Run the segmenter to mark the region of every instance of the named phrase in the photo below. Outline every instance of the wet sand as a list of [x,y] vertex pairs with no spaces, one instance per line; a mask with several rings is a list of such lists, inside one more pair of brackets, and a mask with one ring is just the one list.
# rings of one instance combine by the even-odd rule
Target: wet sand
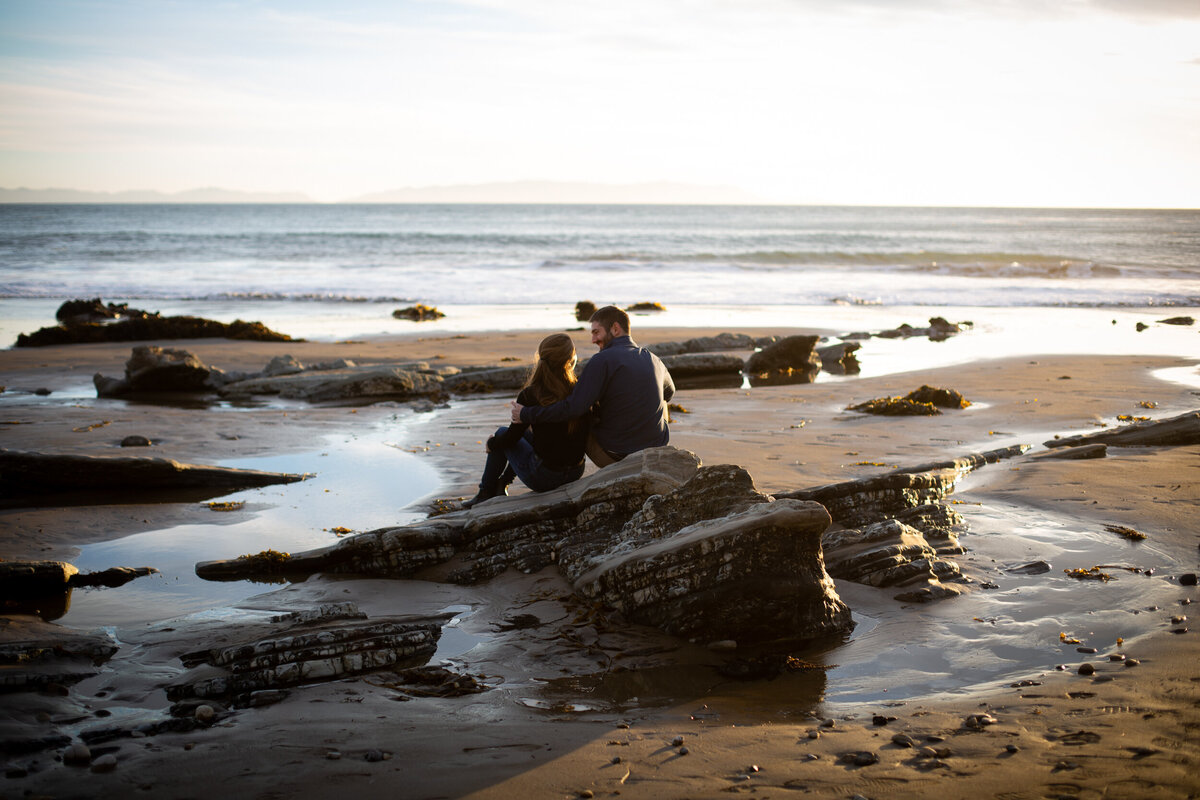
[[[969,522],[963,571],[1002,584],[993,601],[980,591],[930,608],[902,608],[889,595],[838,582],[861,622],[850,642],[812,655],[838,667],[745,684],[720,678],[713,653],[635,626],[612,626],[573,603],[553,568],[529,577],[511,572],[480,586],[317,577],[237,603],[241,612],[163,620],[147,608],[144,620],[114,630],[123,647],[97,676],[75,685],[68,696],[10,694],[0,714],[3,739],[83,730],[106,722],[157,719],[167,704],[161,687],[183,671],[177,655],[254,623],[262,609],[285,610],[351,600],[371,616],[425,617],[463,608],[438,657],[493,688],[479,695],[407,700],[376,676],[312,685],[271,707],[239,710],[210,729],[114,741],[117,769],[104,775],[56,763],[53,749],[7,761],[26,776],[8,778],[5,792],[76,796],[206,796],[218,790],[232,797],[321,796],[343,791],[364,797],[557,796],[716,797],[745,791],[771,797],[801,791],[817,796],[1186,797],[1196,793],[1200,687],[1197,633],[1171,634],[1199,594],[1175,577],[1196,570],[1200,543],[1200,446],[1111,449],[1106,460],[1001,463],[978,470],[953,495]],[[1196,361],[1169,356],[1022,356],[941,368],[783,387],[680,391],[671,444],[695,452],[707,464],[740,463],[766,493],[808,487],[960,454],[1094,430],[1123,413],[1166,418],[1200,406],[1194,385],[1164,381],[1159,369],[1196,370]],[[445,481],[432,497],[469,496],[482,461],[482,439],[506,418],[507,397],[472,399],[426,416],[394,408],[280,406],[205,410],[96,400],[87,394],[91,373],[120,374],[129,344],[0,351],[0,370],[9,389],[44,386],[78,400],[4,401],[4,447],[52,452],[117,453],[120,439],[134,432],[158,441],[153,454],[202,464],[309,451],[315,438],[373,429],[405,414],[403,443]],[[359,344],[172,342],[225,369],[255,369],[287,352],[303,361],[421,359],[460,365],[529,357],[544,331],[383,338]],[[0,558],[71,558],[87,544],[213,520],[201,504],[126,505],[114,496],[112,505],[0,510]],[[1038,594],[1036,584],[1014,584],[1002,569],[1050,549],[1056,570],[1102,553],[1158,572]],[[881,418],[845,412],[849,403],[906,392],[926,383],[959,389],[975,405],[934,418]],[[1149,536],[1144,546],[1107,540],[1104,524],[1133,526]],[[500,634],[503,620],[521,612],[538,616],[540,627]],[[718,332],[655,328],[644,344]],[[1057,628],[1098,649],[1090,656],[1061,643]],[[897,733],[908,733],[934,756],[891,743]],[[879,762],[860,766],[839,759],[855,752],[872,752]],[[998,720],[977,730],[964,726],[968,717],[984,712]],[[973,681],[975,653],[993,679]],[[951,666],[933,663],[930,648],[946,648]],[[978,615],[985,600],[1006,612]],[[1085,661],[1097,667],[1092,677],[1076,674]],[[581,355],[592,352],[583,332],[577,333]],[[1141,665],[1107,660],[1118,651]],[[1031,618],[1022,603],[1045,604]]]

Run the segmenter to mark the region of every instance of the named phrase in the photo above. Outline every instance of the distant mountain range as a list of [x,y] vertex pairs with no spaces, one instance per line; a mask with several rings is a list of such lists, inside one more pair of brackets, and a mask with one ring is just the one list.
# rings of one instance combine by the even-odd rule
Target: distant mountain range
[[[754,204],[770,202],[732,186],[705,186],[663,182],[635,184],[610,184],[543,181],[516,181],[462,185],[413,187],[367,194],[341,201],[347,203],[459,203],[634,204]],[[65,189],[0,188],[0,203],[314,203],[313,199],[300,192],[247,192],[214,188],[204,188],[174,193],[143,190],[100,192]]]
[[541,181],[516,181],[463,185],[431,186],[399,189],[363,195],[346,201],[360,203],[530,203],[593,204],[751,204],[765,202],[738,188],[729,186],[703,186],[664,182],[632,184],[612,184]]
[[101,192],[54,188],[42,189],[19,188],[15,189],[0,188],[0,203],[310,203],[315,201],[300,192],[265,193],[261,192],[246,192],[216,188],[202,188],[174,193],[166,193],[149,190],[135,190],[116,192]]

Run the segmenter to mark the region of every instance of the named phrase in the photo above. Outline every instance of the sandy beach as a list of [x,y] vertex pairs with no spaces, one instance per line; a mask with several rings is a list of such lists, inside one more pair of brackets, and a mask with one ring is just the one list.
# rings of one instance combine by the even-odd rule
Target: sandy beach
[[[614,623],[575,600],[553,566],[529,576],[512,570],[470,588],[440,582],[437,569],[407,581],[319,575],[280,587],[239,585],[243,596],[222,613],[161,614],[148,607],[124,609],[107,630],[120,648],[96,673],[61,692],[9,692],[0,711],[0,740],[11,742],[161,718],[169,704],[162,688],[183,673],[181,653],[254,635],[268,614],[351,601],[369,616],[455,617],[434,662],[475,678],[487,690],[458,697],[418,697],[395,687],[383,673],[302,686],[274,705],[231,710],[208,728],[116,738],[91,746],[92,767],[62,764],[63,746],[8,753],[4,797],[322,797],[341,792],[361,797],[723,797],[727,795],[844,797],[1181,798],[1200,795],[1200,642],[1189,618],[1200,593],[1178,579],[1200,567],[1200,446],[1111,448],[1103,460],[1038,460],[1047,440],[1116,426],[1118,414],[1167,418],[1200,408],[1196,359],[1170,355],[1020,355],[776,387],[680,390],[670,440],[708,464],[742,465],[763,493],[785,492],[1016,444],[1035,445],[1026,456],[983,467],[966,478],[951,497],[968,521],[963,572],[999,587],[917,608],[898,603],[885,591],[837,582],[859,625],[848,641],[824,644],[803,654],[827,669],[755,681],[722,679],[714,651],[638,626]],[[471,496],[483,459],[482,440],[507,417],[508,394],[451,399],[448,407],[424,414],[396,404],[351,406],[276,402],[234,409],[88,398],[91,374],[120,375],[131,345],[125,343],[0,350],[4,448],[50,453],[119,454],[121,439],[135,433],[155,441],[151,454],[191,463],[241,465],[266,456],[308,457],[354,439],[385,438],[437,486],[403,502],[384,497],[343,509],[341,524],[360,532],[379,514],[399,525],[422,517],[433,499]],[[91,545],[221,526],[203,503],[130,503],[115,495],[103,504],[31,506],[11,501],[0,512],[0,559],[73,561]],[[360,364],[417,361],[452,365],[527,364],[545,330],[406,334],[347,342],[263,343],[203,340],[168,342],[226,370],[256,370],[283,353],[307,363],[346,358]],[[955,388],[973,405],[935,417],[877,417],[846,411],[849,404],[907,392],[924,384]],[[1110,582],[1013,583],[1007,567],[1045,557],[1058,575],[1094,556],[1153,571]],[[826,329],[663,326],[633,332],[642,345],[731,332],[783,335]],[[1,621],[3,643],[69,634],[74,610],[59,623],[12,615]],[[276,487],[234,517],[269,519],[291,489]],[[332,519],[313,517],[299,550],[333,540]],[[137,583],[75,597],[83,621],[93,599],[135,595]],[[194,561],[239,556],[220,538]],[[1145,542],[1124,542],[1104,526],[1125,525],[1146,534]],[[524,630],[505,625],[517,614],[533,614],[541,624]],[[594,352],[583,330],[572,331],[581,356]],[[95,770],[100,755],[115,755],[115,768]],[[1068,637],[1097,650],[1080,654]]]

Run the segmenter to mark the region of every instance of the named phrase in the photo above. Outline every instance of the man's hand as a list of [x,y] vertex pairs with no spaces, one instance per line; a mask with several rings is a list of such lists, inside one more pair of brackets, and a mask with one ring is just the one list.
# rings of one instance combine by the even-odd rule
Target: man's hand
[[519,424],[522,422],[521,417],[521,413],[524,407],[514,400],[510,405],[511,409],[511,419],[513,423]]

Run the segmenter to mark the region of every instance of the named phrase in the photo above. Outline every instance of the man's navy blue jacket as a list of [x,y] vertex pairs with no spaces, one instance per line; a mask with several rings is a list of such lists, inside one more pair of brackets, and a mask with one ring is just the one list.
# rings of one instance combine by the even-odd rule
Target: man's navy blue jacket
[[672,398],[675,388],[669,372],[656,355],[634,343],[629,335],[612,338],[610,345],[588,360],[571,396],[550,406],[525,406],[521,412],[521,421],[532,424],[568,420],[592,412],[591,431],[600,447],[615,455],[625,455],[651,447],[666,445],[669,439],[667,402]]

